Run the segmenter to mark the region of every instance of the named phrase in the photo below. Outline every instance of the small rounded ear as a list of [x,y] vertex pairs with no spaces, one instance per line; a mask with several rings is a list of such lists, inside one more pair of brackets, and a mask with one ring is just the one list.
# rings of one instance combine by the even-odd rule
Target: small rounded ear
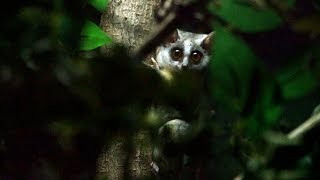
[[174,32],[172,32],[170,36],[166,38],[165,43],[166,44],[171,43],[175,43],[178,39],[178,30],[174,30]]
[[202,41],[201,46],[202,48],[209,52],[210,50],[210,49],[214,36],[215,33],[214,32],[210,32],[212,33],[208,34],[206,38]]

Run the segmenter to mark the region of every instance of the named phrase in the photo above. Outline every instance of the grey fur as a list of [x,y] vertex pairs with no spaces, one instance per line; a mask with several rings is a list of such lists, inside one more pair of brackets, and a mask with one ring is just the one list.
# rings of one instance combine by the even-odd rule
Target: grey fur
[[[178,37],[176,41],[172,43],[167,43],[160,46],[158,48],[156,52],[156,61],[160,69],[169,69],[177,71],[184,69],[191,69],[200,70],[207,66],[209,62],[210,58],[209,53],[207,49],[204,49],[202,45],[206,38],[209,37],[208,34],[200,34],[189,32],[184,31],[177,29],[177,33]],[[184,55],[181,61],[176,61],[171,58],[170,53],[171,49],[175,48],[176,47],[177,47],[183,50]],[[192,63],[190,59],[190,54],[195,51],[200,51],[203,55],[202,59],[201,59],[200,63],[196,64]],[[211,37],[210,40],[211,42]]]

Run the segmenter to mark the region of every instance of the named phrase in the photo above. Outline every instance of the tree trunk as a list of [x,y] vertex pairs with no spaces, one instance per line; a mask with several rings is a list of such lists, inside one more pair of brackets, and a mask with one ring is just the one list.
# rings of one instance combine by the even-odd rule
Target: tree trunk
[[[151,31],[155,24],[154,11],[159,4],[161,0],[110,0],[108,7],[106,11],[102,16],[101,21],[101,25],[104,31],[112,37],[114,42],[123,44],[128,47],[131,53],[133,49],[142,44],[143,41],[146,37]],[[106,47],[103,49],[106,50]]]
[[[150,166],[151,160],[151,154],[152,150],[151,141],[147,132],[143,131],[140,131],[133,134],[132,138],[121,134],[116,135],[113,141],[101,155],[98,161],[98,179],[104,178],[114,180],[126,179],[130,177],[129,179],[144,179],[151,176],[151,170]],[[149,34],[156,23],[154,17],[154,11],[159,4],[161,0],[110,0],[108,7],[102,16],[101,21],[101,26],[106,33],[112,37],[113,42],[122,44],[126,46],[131,54],[137,46],[142,44],[147,34]],[[107,54],[110,49],[109,47],[103,47],[102,51]],[[133,145],[133,149],[128,148],[129,144]]]

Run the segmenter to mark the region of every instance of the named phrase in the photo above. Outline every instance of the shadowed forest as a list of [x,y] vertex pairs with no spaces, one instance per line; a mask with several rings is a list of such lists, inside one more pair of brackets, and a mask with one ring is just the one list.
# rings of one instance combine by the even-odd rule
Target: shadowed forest
[[[136,45],[116,42],[114,36],[103,30],[103,13],[113,5],[126,0],[90,0],[86,1],[38,0],[21,1],[11,0],[2,5],[0,41],[0,180],[46,179],[50,180],[123,179],[167,179],[200,180],[204,179],[231,180],[286,180],[319,179],[320,159],[320,38],[320,1],[316,0],[183,0],[162,0],[153,11],[155,25],[145,37],[143,43]],[[209,48],[210,60],[205,73],[195,74],[182,72],[158,71],[146,64],[146,60],[176,29],[205,34],[215,32]],[[183,127],[193,129],[185,133],[179,127],[163,126],[168,120],[181,119],[189,123]],[[160,143],[167,152],[157,154]],[[134,162],[140,162],[139,167],[131,167]],[[110,172],[122,175],[109,177]],[[156,163],[154,156],[162,161]],[[104,157],[108,162],[100,162]],[[134,46],[134,51],[127,47]],[[117,147],[120,142],[121,152]]]

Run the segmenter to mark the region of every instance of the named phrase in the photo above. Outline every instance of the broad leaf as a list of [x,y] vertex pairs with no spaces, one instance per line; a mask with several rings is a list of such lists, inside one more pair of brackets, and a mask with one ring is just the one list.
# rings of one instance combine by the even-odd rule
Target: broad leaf
[[219,6],[210,7],[211,13],[215,13],[227,21],[227,22],[245,32],[256,32],[267,31],[277,27],[282,23],[281,19],[273,10],[269,9],[261,9],[255,8],[251,6],[243,4],[234,0],[224,0],[220,2]]
[[277,77],[278,82],[281,84],[282,93],[284,98],[288,100],[300,98],[306,95],[314,90],[318,85],[317,79],[314,77],[311,71],[308,67],[308,64],[304,63],[307,61],[298,61],[298,62],[286,68],[283,68],[279,73]]
[[269,73],[263,70],[261,62],[254,54],[244,41],[236,37],[231,33],[217,25],[216,30],[216,34],[212,51],[213,55],[210,66],[211,88],[212,97],[219,103],[221,103],[230,108],[230,110],[241,114],[242,119],[246,120],[247,124],[248,133],[255,134],[262,132],[268,127],[272,126],[279,118],[283,110],[282,106],[277,101],[276,96],[278,89],[276,82]]
[[215,97],[228,99],[228,104],[234,106],[232,107],[240,111],[242,110],[248,94],[247,94],[250,81],[256,61],[256,58],[250,49],[245,43],[224,29],[220,27],[216,27],[216,35],[214,40],[213,55],[212,60],[210,65],[212,76],[214,83],[213,92],[215,95]]
[[81,38],[80,47],[81,50],[91,50],[104,45],[111,43],[111,38],[107,36],[105,32],[98,26],[92,22],[87,20],[83,27],[81,34]]

